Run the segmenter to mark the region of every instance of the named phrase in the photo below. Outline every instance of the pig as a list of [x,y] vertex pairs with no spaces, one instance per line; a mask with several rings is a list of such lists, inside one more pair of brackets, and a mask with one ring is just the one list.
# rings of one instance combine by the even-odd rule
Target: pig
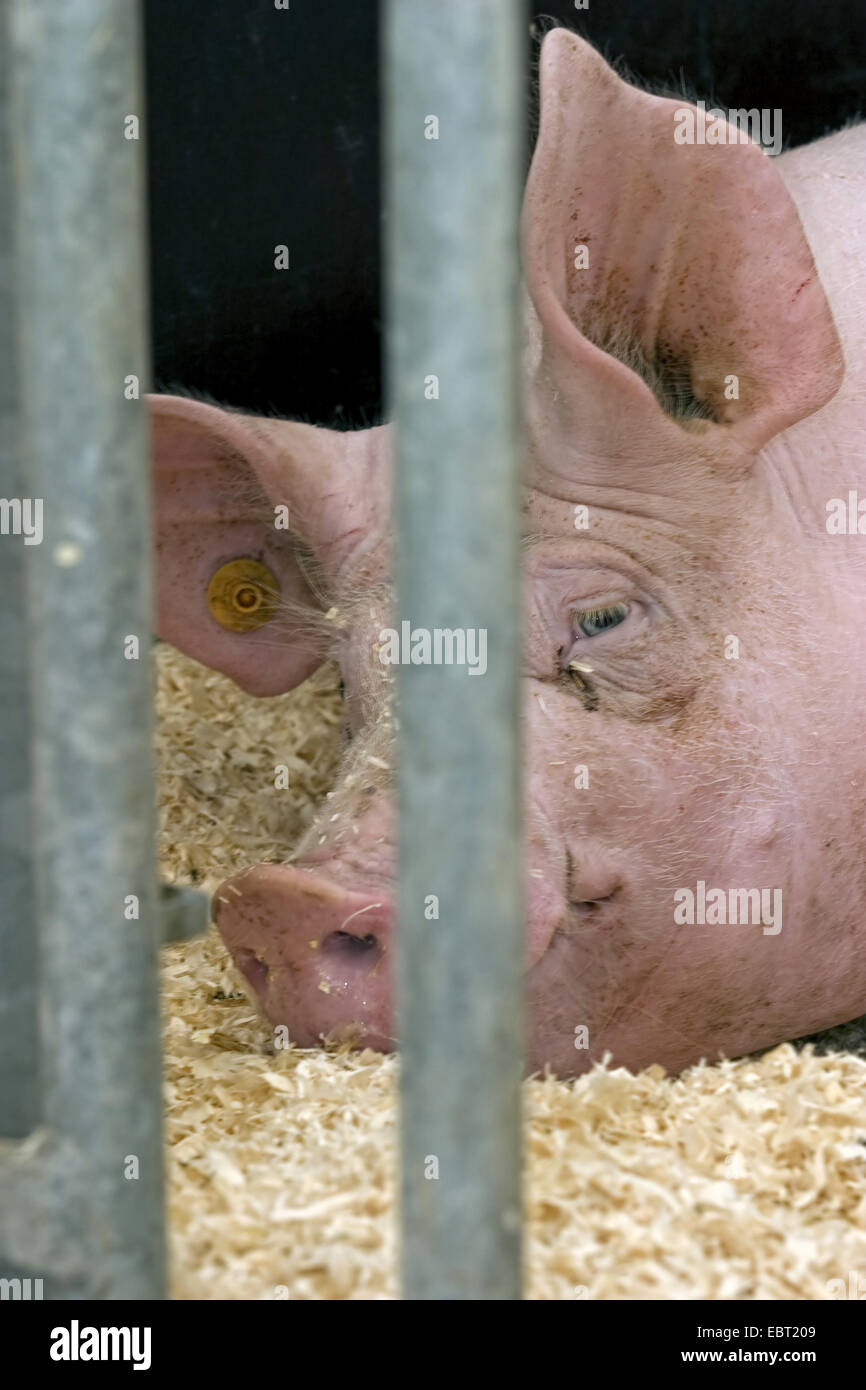
[[[604,1056],[634,1070],[656,1062],[674,1073],[702,1058],[737,1057],[866,1013],[866,622],[866,327],[860,261],[866,246],[866,125],[773,158],[729,127],[714,143],[675,139],[685,103],[637,90],[571,31],[553,29],[540,48],[540,128],[524,194],[523,257],[526,294],[524,656],[527,1068],[575,1076]],[[158,633],[260,697],[292,689],[330,656],[339,663],[346,694],[346,757],[335,788],[288,863],[256,864],[216,891],[213,916],[267,1018],[304,1047],[334,1037],[385,1050],[395,1047],[393,728],[389,671],[380,659],[383,633],[395,624],[390,587],[391,426],[342,433],[280,418],[256,418],[182,396],[150,398],[157,524]]]

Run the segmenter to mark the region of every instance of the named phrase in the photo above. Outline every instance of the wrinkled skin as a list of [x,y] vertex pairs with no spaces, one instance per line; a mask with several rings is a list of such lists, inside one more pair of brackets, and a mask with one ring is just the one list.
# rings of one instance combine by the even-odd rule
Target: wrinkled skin
[[[865,498],[866,336],[858,263],[866,242],[863,127],[770,161],[756,146],[684,147],[672,141],[673,103],[627,87],[582,41],[559,29],[542,46],[540,135],[526,191],[527,389],[525,684],[528,1066],[574,1075],[609,1050],[618,1064],[678,1069],[703,1057],[733,1056],[839,1023],[866,1011],[866,743],[862,702],[866,682],[866,536],[827,534],[826,502],[858,488]],[[386,1049],[396,1042],[392,1000],[394,842],[388,673],[375,654],[380,631],[395,621],[389,606],[389,428],[339,434],[286,421],[256,420],[183,398],[151,399],[158,522],[159,633],[259,695],[290,689],[332,654],[344,675],[351,740],[339,782],[289,865],[257,865],[221,887],[214,902],[219,928],[268,1015],[305,1046],[333,1033]],[[278,577],[284,609],[271,624],[240,636],[218,626],[205,600],[211,574],[238,555],[262,559]],[[688,925],[675,922],[674,893],[703,881],[709,887],[782,889],[782,929],[766,933],[760,924]],[[577,620],[601,608],[618,621],[588,636]],[[273,529],[273,506],[288,504],[293,534]],[[589,247],[589,269],[573,269],[574,244]],[[575,505],[588,507],[588,529],[575,529]],[[588,1029],[588,1048],[575,1048],[577,1026]],[[725,395],[730,373],[739,378],[738,398]],[[588,786],[575,787],[576,766],[587,768]]]

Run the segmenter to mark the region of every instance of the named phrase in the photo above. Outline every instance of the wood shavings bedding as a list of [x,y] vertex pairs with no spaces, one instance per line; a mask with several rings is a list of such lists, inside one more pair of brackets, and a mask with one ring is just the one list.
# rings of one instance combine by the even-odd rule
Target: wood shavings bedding
[[[759,1058],[693,1069],[673,1080],[654,1067],[637,1076],[601,1067],[572,1083],[549,1078],[525,1082],[527,1295],[533,1299],[828,1299],[866,1279],[866,1059],[844,1052],[820,1056],[786,1044]],[[369,1052],[274,1050],[274,1031],[260,1019],[214,930],[204,939],[165,950],[163,958],[168,1161],[174,1297],[184,1299],[376,1299],[397,1297],[394,1218],[396,1059]],[[223,876],[260,859],[283,860],[331,784],[339,760],[341,707],[337,675],[328,667],[294,693],[268,701],[247,697],[226,680],[160,644],[157,655],[163,875],[212,890]],[[290,767],[289,790],[274,789],[274,768]]]

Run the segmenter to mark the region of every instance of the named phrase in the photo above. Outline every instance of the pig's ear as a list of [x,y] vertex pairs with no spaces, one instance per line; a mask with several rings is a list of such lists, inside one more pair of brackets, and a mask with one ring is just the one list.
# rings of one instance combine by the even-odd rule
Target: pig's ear
[[149,396],[155,519],[156,630],[158,634],[206,665],[225,672],[246,689],[265,696],[293,688],[323,662],[324,652],[315,617],[322,604],[310,588],[306,548],[295,529],[304,497],[314,481],[325,493],[340,470],[346,435],[310,426],[257,419],[178,396]]
[[[685,457],[700,435],[709,452],[729,442],[736,456],[753,455],[775,434],[827,403],[842,382],[843,362],[836,330],[798,215],[771,158],[756,143],[680,144],[692,106],[646,94],[623,82],[591,47],[566,30],[553,30],[542,46],[540,130],[523,207],[527,283],[541,326],[540,382],[560,412],[560,428],[572,429],[589,454],[640,459],[663,452]],[[725,136],[736,140],[737,130],[726,124]]]

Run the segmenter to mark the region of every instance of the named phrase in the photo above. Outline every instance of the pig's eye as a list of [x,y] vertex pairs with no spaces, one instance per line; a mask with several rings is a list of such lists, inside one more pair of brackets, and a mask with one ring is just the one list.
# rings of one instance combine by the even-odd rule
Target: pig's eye
[[586,637],[593,637],[608,629],[616,626],[623,622],[629,611],[627,602],[620,602],[615,604],[600,607],[581,610],[574,614],[575,625],[580,633]]

